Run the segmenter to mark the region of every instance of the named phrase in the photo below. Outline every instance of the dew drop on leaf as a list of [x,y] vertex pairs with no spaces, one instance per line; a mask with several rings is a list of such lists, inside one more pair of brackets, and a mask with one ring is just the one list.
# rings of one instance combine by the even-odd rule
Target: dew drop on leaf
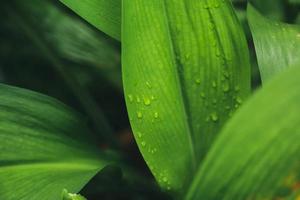
[[156,120],[159,116],[159,113],[157,112],[154,113],[154,117]]
[[150,99],[145,97],[144,99],[144,103],[147,107],[148,106],[151,104],[151,100]]
[[142,134],[143,133],[139,132],[137,134],[139,138],[142,138]]
[[167,183],[168,181],[167,177],[163,177],[163,182]]
[[213,112],[210,117],[212,118],[210,119],[214,122],[217,122],[219,118],[218,117],[217,113],[215,112]]
[[213,88],[216,88],[217,86],[217,85],[216,81],[213,81],[212,84]]
[[241,104],[243,102],[241,98],[242,97],[237,97],[236,100],[237,103]]
[[229,92],[230,88],[229,83],[227,82],[225,82],[223,86],[223,91],[225,92]]
[[132,103],[134,99],[133,96],[134,95],[129,94],[128,97],[129,101]]
[[198,79],[195,79],[195,83],[199,85],[201,82],[200,78],[196,78]]
[[204,92],[201,92],[200,95],[202,98],[205,98],[206,96]]
[[141,142],[142,147],[145,147],[146,146],[146,142],[144,141]]
[[153,88],[152,87],[152,86],[147,80],[146,84],[149,89]]
[[138,111],[137,114],[138,119],[142,119],[143,117],[143,116],[142,112]]

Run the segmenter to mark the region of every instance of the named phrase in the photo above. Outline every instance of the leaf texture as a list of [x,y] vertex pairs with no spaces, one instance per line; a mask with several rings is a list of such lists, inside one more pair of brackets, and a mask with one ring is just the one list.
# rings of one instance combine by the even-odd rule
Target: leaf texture
[[95,145],[84,122],[75,112],[61,103],[51,98],[26,90],[4,85],[0,85],[0,175],[0,199],[11,200],[47,200],[60,199],[62,190],[65,188],[74,193],[78,192],[99,170],[111,162],[106,155],[102,155],[95,147]]
[[292,25],[283,23],[268,19],[263,16],[249,3],[248,10],[248,18],[254,42],[259,66],[261,74],[262,81],[264,82],[268,80],[273,76],[278,73],[284,71],[287,67],[300,66],[295,64],[300,62],[300,25]]
[[59,0],[63,3],[70,8],[76,13],[82,17],[97,28],[105,33],[118,40],[120,40],[121,34],[121,0]]
[[232,8],[231,2],[220,0],[208,0],[204,1],[190,0],[181,1],[175,0],[162,1],[158,0],[149,1],[131,0],[124,0],[123,4],[122,45],[123,79],[126,97],[127,106],[134,134],[143,156],[160,185],[167,189],[178,191],[182,191],[193,175],[196,168],[202,160],[220,128],[250,92],[250,75],[248,51],[244,34]]
[[[255,200],[266,199],[283,199],[293,193],[300,181],[299,171],[300,167],[300,142],[300,114],[299,110],[300,106],[300,95],[299,91],[300,79],[299,80],[300,72],[299,68],[293,68],[269,81],[264,88],[259,91],[245,104],[241,108],[226,125],[209,152],[206,159],[203,164],[199,169],[191,188],[186,199],[190,200],[195,199],[200,199],[211,200],[215,199],[224,200],[240,200],[251,199]],[[288,191],[282,195],[282,191]]]

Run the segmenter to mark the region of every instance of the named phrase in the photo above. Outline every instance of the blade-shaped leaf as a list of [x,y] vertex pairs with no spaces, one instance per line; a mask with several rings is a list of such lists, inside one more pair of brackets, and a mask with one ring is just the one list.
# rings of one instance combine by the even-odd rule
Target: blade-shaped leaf
[[219,129],[247,95],[250,90],[250,79],[248,51],[243,31],[234,13],[230,2],[221,0],[209,0],[205,1],[191,0],[178,1],[172,0],[163,1],[157,0],[150,1],[130,0],[124,0],[123,5],[122,51],[123,63],[123,76],[127,105],[134,134],[143,156],[157,180],[165,188],[179,191],[185,186],[193,174],[196,167],[201,161]]
[[59,0],[63,3],[70,8],[75,12],[100,30],[104,32],[114,38],[120,41],[121,29],[121,0]]
[[[42,3],[35,0],[30,1],[35,5],[28,4],[28,1],[25,2],[18,0],[2,3],[8,18],[11,23],[18,27],[18,31],[22,32],[21,36],[25,35],[41,54],[45,58],[50,62],[55,71],[59,74],[81,104],[94,126],[99,135],[107,142],[112,142],[113,145],[117,146],[118,144],[112,136],[112,129],[105,116],[101,108],[95,101],[87,89],[80,82],[78,78],[68,67],[64,61],[66,61],[59,56],[62,53],[58,47],[54,47],[53,42],[55,42],[55,35],[60,35],[67,34],[62,30],[52,30],[55,28],[50,25],[53,18],[58,17],[61,22],[56,24],[58,29],[67,26],[61,24],[65,17],[57,16],[58,12],[54,9],[50,11],[45,10],[48,6],[52,6],[47,1]],[[25,14],[31,11],[31,15]],[[44,19],[43,15],[47,15]],[[81,42],[77,41],[77,45]],[[73,38],[74,42],[77,39]],[[48,34],[44,32],[50,32]],[[68,37],[72,39],[72,36]],[[55,51],[56,48],[59,51]]]
[[300,156],[299,158],[300,148],[300,95],[299,91],[300,79],[300,68],[293,68],[271,80],[243,106],[226,125],[209,152],[194,181],[186,199],[224,200],[267,199],[275,199],[282,189],[288,189],[291,194],[294,185],[299,184]]
[[98,152],[93,141],[89,136],[89,132],[84,122],[75,112],[61,103],[51,98],[26,90],[4,85],[0,85],[0,161],[0,199],[11,200],[52,200],[61,198],[61,194],[64,188],[68,189],[72,194],[78,192],[88,181],[93,176],[102,168],[111,162],[106,156]]
[[281,0],[263,0],[265,1],[259,0],[252,0],[248,1],[250,2],[261,12],[266,16],[269,18],[277,20],[283,20],[284,16],[285,8],[285,2]]
[[262,80],[264,82],[271,78],[274,75],[282,71],[287,67],[291,67],[300,62],[300,25],[291,25],[271,20],[264,17],[249,3],[248,10],[248,17],[250,26],[252,33],[256,51],[257,55],[258,62],[261,74]]

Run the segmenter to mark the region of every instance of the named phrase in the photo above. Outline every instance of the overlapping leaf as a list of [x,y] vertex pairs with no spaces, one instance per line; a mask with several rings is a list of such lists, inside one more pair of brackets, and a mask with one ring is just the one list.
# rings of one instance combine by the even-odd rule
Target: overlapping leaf
[[155,177],[164,188],[180,191],[186,186],[193,174],[196,167],[202,160],[220,128],[233,112],[250,92],[250,79],[248,51],[243,32],[231,6],[231,2],[220,0],[208,0],[204,1],[190,0],[181,1],[173,0],[162,1],[158,0],[149,1],[125,0],[123,4],[122,40],[123,76],[127,105],[132,126],[137,142],[144,157]]
[[[269,82],[245,104],[227,124],[214,144],[201,168],[200,168],[186,199],[190,200],[195,199],[200,199],[211,200],[216,199],[223,200],[268,199],[283,198],[288,196],[296,190],[300,180],[299,172],[300,166],[300,114],[299,110],[300,106],[300,95],[299,91],[300,79],[300,72],[299,68],[295,68],[277,76]],[[282,190],[289,192],[281,193]]]
[[74,193],[78,192],[88,181],[92,177],[103,167],[111,162],[106,156],[98,152],[86,126],[84,122],[75,112],[61,103],[51,98],[36,93],[21,89],[4,85],[0,85],[0,180],[0,199],[11,200],[49,200],[60,199],[62,191],[65,188]]
[[63,3],[69,7],[78,14],[90,23],[102,31],[106,33],[115,39],[120,40],[121,34],[121,0],[59,0]]
[[257,55],[258,62],[261,74],[262,81],[264,82],[269,79],[274,75],[284,70],[288,67],[292,67],[300,62],[300,25],[292,25],[279,22],[268,19],[262,16],[254,7],[249,4],[248,9],[248,17],[250,26],[252,33],[256,51]]

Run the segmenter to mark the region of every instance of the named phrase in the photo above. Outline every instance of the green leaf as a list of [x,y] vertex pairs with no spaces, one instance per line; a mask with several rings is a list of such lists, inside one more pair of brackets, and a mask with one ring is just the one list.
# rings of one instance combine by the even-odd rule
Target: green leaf
[[[8,25],[12,23],[16,23],[13,15],[19,14],[24,22],[29,28],[34,29],[36,33],[43,41],[47,46],[51,48],[53,52],[63,59],[72,63],[71,72],[78,68],[74,63],[85,67],[81,67],[86,71],[95,71],[97,75],[101,75],[105,79],[109,81],[121,90],[122,88],[121,79],[120,56],[119,49],[111,44],[111,39],[106,36],[76,17],[73,16],[56,6],[54,2],[50,0],[41,1],[39,0],[30,0],[26,1],[14,0],[12,1],[8,1],[2,4],[10,5],[14,3],[15,5],[7,9],[8,16],[2,21],[3,25]],[[18,30],[18,26],[14,26],[15,28],[14,34],[18,33],[20,38],[24,32]],[[99,78],[99,76],[95,77],[84,78],[89,80]],[[78,77],[82,77],[82,72],[78,74],[77,69],[76,74]],[[35,52],[31,54],[36,57],[36,53]],[[11,46],[13,41],[9,41]],[[5,6],[2,5],[2,11]],[[88,81],[83,81],[81,82],[85,83]],[[14,53],[19,52],[15,50]]]
[[241,108],[226,125],[209,152],[203,164],[199,169],[191,188],[186,199],[225,200],[266,199],[276,199],[282,190],[287,190],[290,194],[293,185],[300,181],[299,173],[300,167],[300,142],[300,114],[299,110],[300,106],[300,95],[299,91],[300,79],[300,68],[293,68],[271,80],[246,103]]
[[59,0],[63,3],[70,8],[76,13],[82,17],[97,28],[105,33],[118,40],[120,40],[121,34],[121,0]]
[[63,192],[62,196],[63,194],[62,200],[85,200],[87,199],[82,196],[77,194],[74,194],[68,192],[68,191],[64,189]]
[[285,16],[285,2],[281,0],[252,0],[248,1],[250,2],[262,13],[266,16],[271,19],[278,20],[283,20]]
[[49,97],[26,90],[4,85],[0,85],[0,161],[0,199],[11,200],[49,200],[60,199],[62,190],[66,188],[73,193],[77,193],[101,168],[112,162],[107,156],[97,150],[86,126],[84,122],[75,112],[61,103]]
[[248,51],[244,34],[229,1],[217,0],[200,1],[196,0],[175,1],[169,0],[165,1],[155,0],[151,1],[125,0],[123,4],[122,52],[123,76],[127,106],[133,131],[141,152],[150,169],[162,187],[177,191],[182,191],[193,175],[197,165],[201,162],[217,133],[227,119],[249,93],[250,89],[250,76]]
[[266,81],[276,74],[284,70],[288,67],[291,67],[300,62],[300,25],[292,25],[270,20],[264,17],[249,3],[248,10],[248,17],[250,26],[252,33],[256,51],[257,55],[258,62],[261,74],[262,81],[265,82]]
[[[81,104],[85,112],[93,123],[94,127],[97,132],[106,143],[110,142],[113,146],[118,146],[118,142],[112,136],[113,131],[102,110],[97,104],[89,92],[88,89],[83,86],[78,79],[72,72],[61,57],[59,52],[54,50],[58,48],[53,46],[55,35],[66,34],[62,29],[62,33],[58,30],[53,30],[53,26],[49,25],[54,18],[58,17],[61,22],[56,24],[58,29],[63,28],[67,28],[65,24],[61,24],[64,19],[68,19],[58,15],[56,9],[48,11],[43,7],[46,5],[50,5],[49,2],[40,2],[37,0],[31,0],[31,2],[34,6],[23,1],[16,1],[4,3],[3,7],[5,8],[9,21],[18,27],[18,31],[21,31],[37,49],[51,64],[50,66],[60,75],[74,95]],[[80,42],[73,38],[74,42],[76,40],[78,45]],[[77,34],[82,34],[82,32],[77,31]],[[31,11],[31,15],[25,14]],[[49,35],[44,32],[52,32]],[[42,15],[48,16],[43,19]],[[77,29],[73,28],[73,32]],[[48,39],[52,37],[53,40]]]
[[289,3],[299,5],[300,4],[300,0],[289,0]]

